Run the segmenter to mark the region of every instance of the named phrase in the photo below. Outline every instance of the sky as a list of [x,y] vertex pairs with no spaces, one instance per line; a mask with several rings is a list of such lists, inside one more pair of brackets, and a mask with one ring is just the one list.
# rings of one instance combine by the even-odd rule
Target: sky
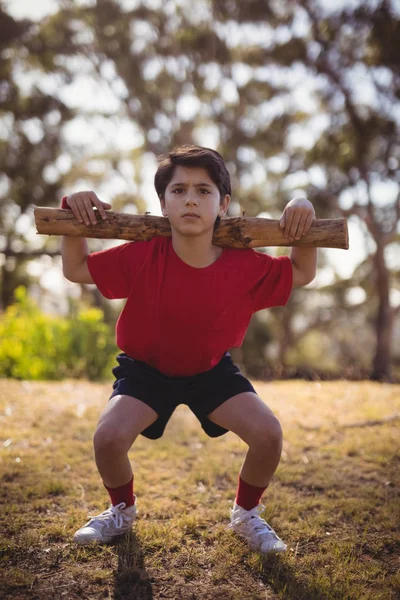
[[[57,10],[58,4],[57,0],[6,0],[5,2],[8,11],[16,17],[27,17],[34,20],[42,18],[48,14]],[[347,6],[353,7],[362,5],[363,0],[331,0],[318,0],[327,10],[334,10],[338,11]],[[95,4],[96,0],[75,0],[77,4],[86,5],[91,5]],[[134,6],[138,3],[134,0],[122,0],[128,6]],[[161,0],[148,0],[148,4],[159,5]],[[180,4],[185,5],[185,0],[181,0]],[[399,1],[395,0],[394,5]],[[377,5],[380,0],[376,0]],[[400,2],[399,9],[400,11]]]
[[29,18],[33,20],[38,20],[57,10],[59,4],[54,0],[5,0],[5,4],[9,13],[16,18]]
[[[142,144],[142,135],[132,123],[115,117],[118,106],[115,95],[111,92],[108,84],[97,83],[84,74],[76,78],[72,84],[60,91],[60,96],[67,104],[79,106],[83,110],[100,109],[109,111],[110,119],[100,119],[92,126],[88,126],[83,118],[74,121],[66,126],[65,131],[66,138],[72,143],[82,141],[83,131],[87,147],[95,147],[99,151],[111,144],[123,153]],[[350,277],[356,264],[364,258],[368,249],[366,238],[356,219],[350,219],[348,223],[350,238],[350,250],[324,250],[332,266],[319,270],[313,287],[331,283],[335,269],[341,277]],[[54,0],[6,0],[7,9],[16,19],[25,17],[35,20],[40,20],[58,8],[58,3]],[[161,215],[158,199],[153,186],[153,177],[157,166],[153,156],[148,154],[143,157],[145,178],[140,192],[146,200],[148,211],[155,215]],[[101,199],[108,201],[117,193],[137,191],[130,177],[129,167],[127,163],[124,175],[116,175],[98,190]],[[32,272],[41,273],[41,284],[50,289],[56,287],[61,290],[66,284],[58,266],[50,270],[45,258],[30,267]],[[203,131],[198,142],[203,145],[213,146],[216,139],[214,128],[210,127]],[[183,115],[196,110],[195,99],[188,97],[177,106]],[[303,85],[298,87],[297,93],[305,106],[310,100],[310,90]],[[293,176],[293,195],[297,195],[296,185],[301,185],[302,173]],[[21,84],[27,91],[34,82],[21,74]],[[59,159],[59,164],[67,169],[69,158],[62,155]],[[296,136],[303,141],[305,133],[300,128],[291,141],[296,142]],[[334,8],[339,9],[350,1],[335,0]],[[84,182],[77,182],[76,189],[68,190],[68,194],[83,188]],[[95,0],[75,0],[80,4],[93,4]],[[34,140],[37,134],[33,123],[30,134]],[[125,0],[126,5],[135,4],[135,0]],[[316,118],[315,127],[322,127],[324,123],[319,123]],[[332,8],[332,2],[323,1],[326,6]],[[57,82],[49,80],[46,85],[53,86]],[[157,4],[157,0],[148,0],[149,4],[153,1]],[[51,178],[51,169],[47,174]],[[358,4],[353,0],[350,4]],[[24,227],[24,221],[19,226]],[[319,176],[317,171],[315,177]]]

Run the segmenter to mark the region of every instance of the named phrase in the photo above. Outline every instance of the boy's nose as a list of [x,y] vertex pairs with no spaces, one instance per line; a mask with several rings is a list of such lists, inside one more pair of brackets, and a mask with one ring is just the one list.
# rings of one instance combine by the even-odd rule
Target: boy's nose
[[196,198],[194,194],[189,192],[187,196],[185,204],[188,205],[197,205],[198,203]]

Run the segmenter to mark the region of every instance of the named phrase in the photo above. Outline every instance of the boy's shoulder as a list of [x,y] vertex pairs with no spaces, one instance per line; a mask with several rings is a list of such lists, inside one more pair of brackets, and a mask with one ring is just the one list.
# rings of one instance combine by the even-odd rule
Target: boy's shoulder
[[92,261],[95,260],[113,260],[131,263],[134,264],[145,264],[149,257],[160,255],[160,248],[163,244],[163,240],[159,237],[155,237],[147,241],[127,241],[122,243],[90,254],[88,258]]
[[227,257],[233,261],[245,264],[256,264],[260,262],[267,262],[271,260],[271,256],[264,252],[258,251],[252,248],[226,248],[225,251],[227,253]]
[[164,245],[167,238],[163,238],[159,236],[155,236],[148,240],[128,241],[120,245],[122,250],[122,248],[129,253],[140,253],[144,254],[151,251]]

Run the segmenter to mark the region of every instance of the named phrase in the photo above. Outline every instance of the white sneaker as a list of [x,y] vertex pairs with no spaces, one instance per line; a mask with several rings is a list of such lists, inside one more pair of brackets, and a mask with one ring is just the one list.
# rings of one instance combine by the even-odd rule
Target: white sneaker
[[136,517],[136,501],[135,504],[126,508],[126,503],[121,503],[108,509],[97,516],[89,517],[90,519],[86,524],[75,533],[73,540],[78,544],[83,545],[92,542],[101,542],[106,543],[110,541],[115,537],[123,534],[129,531]]
[[251,510],[247,511],[235,503],[231,513],[231,521],[229,527],[239,535],[247,540],[251,549],[265,554],[270,552],[277,553],[286,551],[287,547],[284,543],[266,521],[260,517],[260,513],[266,508],[260,504]]

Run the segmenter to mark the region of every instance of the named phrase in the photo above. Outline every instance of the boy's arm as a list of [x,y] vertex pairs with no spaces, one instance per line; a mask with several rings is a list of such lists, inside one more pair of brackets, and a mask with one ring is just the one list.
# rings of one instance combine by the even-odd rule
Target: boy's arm
[[76,283],[94,283],[87,265],[87,257],[89,253],[86,238],[75,238],[66,236],[62,236],[61,251],[64,276],[70,281]]
[[[89,252],[86,239],[63,236],[62,238],[61,251],[64,276],[69,280],[76,283],[94,283],[88,268],[87,259]],[[80,223],[85,222],[86,225],[97,225],[97,220],[92,207],[96,206],[103,220],[107,218],[106,209],[110,209],[111,205],[101,202],[94,192],[80,192],[67,197],[63,203],[63,207],[67,207],[71,209],[74,215]]]
[[290,256],[293,268],[293,287],[304,286],[311,282],[315,277],[317,265],[317,248],[309,248],[293,247]]
[[[315,212],[312,204],[306,198],[295,198],[288,203],[285,208],[280,221],[280,225],[286,238],[290,241],[297,240],[307,233],[315,216]],[[306,285],[314,279],[316,273],[317,263],[317,248],[306,248],[293,246],[290,257],[293,265],[293,287]]]

